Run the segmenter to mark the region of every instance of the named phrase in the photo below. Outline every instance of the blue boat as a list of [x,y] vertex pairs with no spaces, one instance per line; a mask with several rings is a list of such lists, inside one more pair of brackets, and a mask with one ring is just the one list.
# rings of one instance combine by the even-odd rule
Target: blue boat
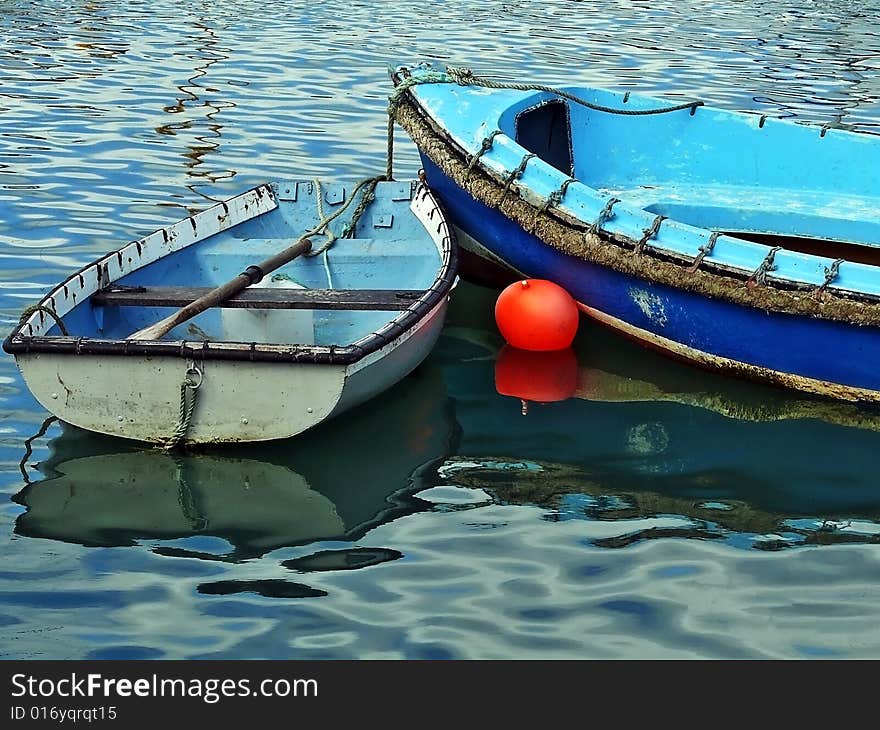
[[589,316],[646,345],[703,367],[849,401],[880,402],[880,137],[713,108],[696,101],[676,103],[630,93],[590,88],[556,88],[491,81],[463,69],[438,70],[422,66],[395,70],[390,112],[418,146],[428,184],[444,203],[463,248],[511,269],[519,276],[551,279],[567,289]]
[[2,346],[13,355],[31,392],[46,409],[63,421],[93,432],[164,445],[266,441],[294,436],[352,408],[397,383],[423,361],[439,337],[457,270],[456,241],[432,192],[416,180],[388,181],[375,178],[355,185],[294,181],[264,184],[129,243],[74,272],[28,309]]

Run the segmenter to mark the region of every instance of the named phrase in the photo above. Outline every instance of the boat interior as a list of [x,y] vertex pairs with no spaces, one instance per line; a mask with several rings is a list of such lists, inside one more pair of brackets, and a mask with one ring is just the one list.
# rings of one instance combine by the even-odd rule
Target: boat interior
[[[247,342],[312,345],[348,345],[376,331],[417,300],[435,281],[442,264],[441,250],[409,208],[414,187],[407,183],[380,183],[373,200],[364,210],[349,238],[343,235],[360,198],[328,226],[336,240],[322,234],[312,236],[311,255],[301,255],[217,308],[212,308],[175,328],[162,338],[167,340]],[[355,185],[316,185],[311,182],[279,183],[276,196],[279,207],[160,258],[116,280],[66,314],[63,320],[70,335],[119,340],[170,315],[173,311],[291,245],[348,200]],[[48,334],[60,334],[57,325]],[[189,226],[189,220],[175,225]]]
[[[876,265],[880,263],[880,145],[874,135],[845,133],[833,128],[800,125],[756,115],[733,113],[707,108],[648,115],[608,114],[557,98],[530,105],[502,117],[501,129],[523,147],[558,170],[605,195],[612,196],[649,212],[693,226],[784,249]],[[645,97],[591,89],[568,89],[571,93],[598,104],[631,110],[670,103]]]

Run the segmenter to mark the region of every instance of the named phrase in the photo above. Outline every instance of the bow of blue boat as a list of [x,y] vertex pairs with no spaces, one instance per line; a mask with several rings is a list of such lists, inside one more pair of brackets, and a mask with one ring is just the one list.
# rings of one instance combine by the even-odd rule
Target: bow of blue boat
[[552,279],[570,291],[588,314],[639,341],[697,364],[812,392],[855,400],[880,400],[880,377],[875,366],[880,348],[880,137],[713,108],[696,101],[673,101],[595,88],[533,86],[491,81],[454,68],[443,72],[421,67],[397,70],[394,115],[418,145],[429,184],[446,204],[463,245],[524,275]]

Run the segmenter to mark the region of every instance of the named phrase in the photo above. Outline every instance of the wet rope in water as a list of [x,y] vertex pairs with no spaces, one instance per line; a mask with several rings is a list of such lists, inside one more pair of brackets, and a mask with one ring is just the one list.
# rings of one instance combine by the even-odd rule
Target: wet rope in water
[[24,441],[25,452],[20,461],[19,465],[25,484],[31,484],[29,475],[27,471],[27,462],[33,453],[33,449],[32,445],[34,441],[42,437],[53,423],[60,420],[54,415],[45,419],[37,432]]

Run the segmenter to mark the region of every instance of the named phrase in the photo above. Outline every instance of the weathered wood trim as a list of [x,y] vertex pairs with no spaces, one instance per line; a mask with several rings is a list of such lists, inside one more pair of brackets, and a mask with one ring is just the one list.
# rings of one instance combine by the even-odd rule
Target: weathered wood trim
[[[248,288],[216,305],[223,308],[345,310],[402,311],[407,309],[426,292],[419,290],[354,290],[271,288]],[[139,287],[127,289],[115,289],[111,287],[92,296],[91,300],[95,305],[171,307],[182,307],[213,290],[209,287],[182,287]]]

